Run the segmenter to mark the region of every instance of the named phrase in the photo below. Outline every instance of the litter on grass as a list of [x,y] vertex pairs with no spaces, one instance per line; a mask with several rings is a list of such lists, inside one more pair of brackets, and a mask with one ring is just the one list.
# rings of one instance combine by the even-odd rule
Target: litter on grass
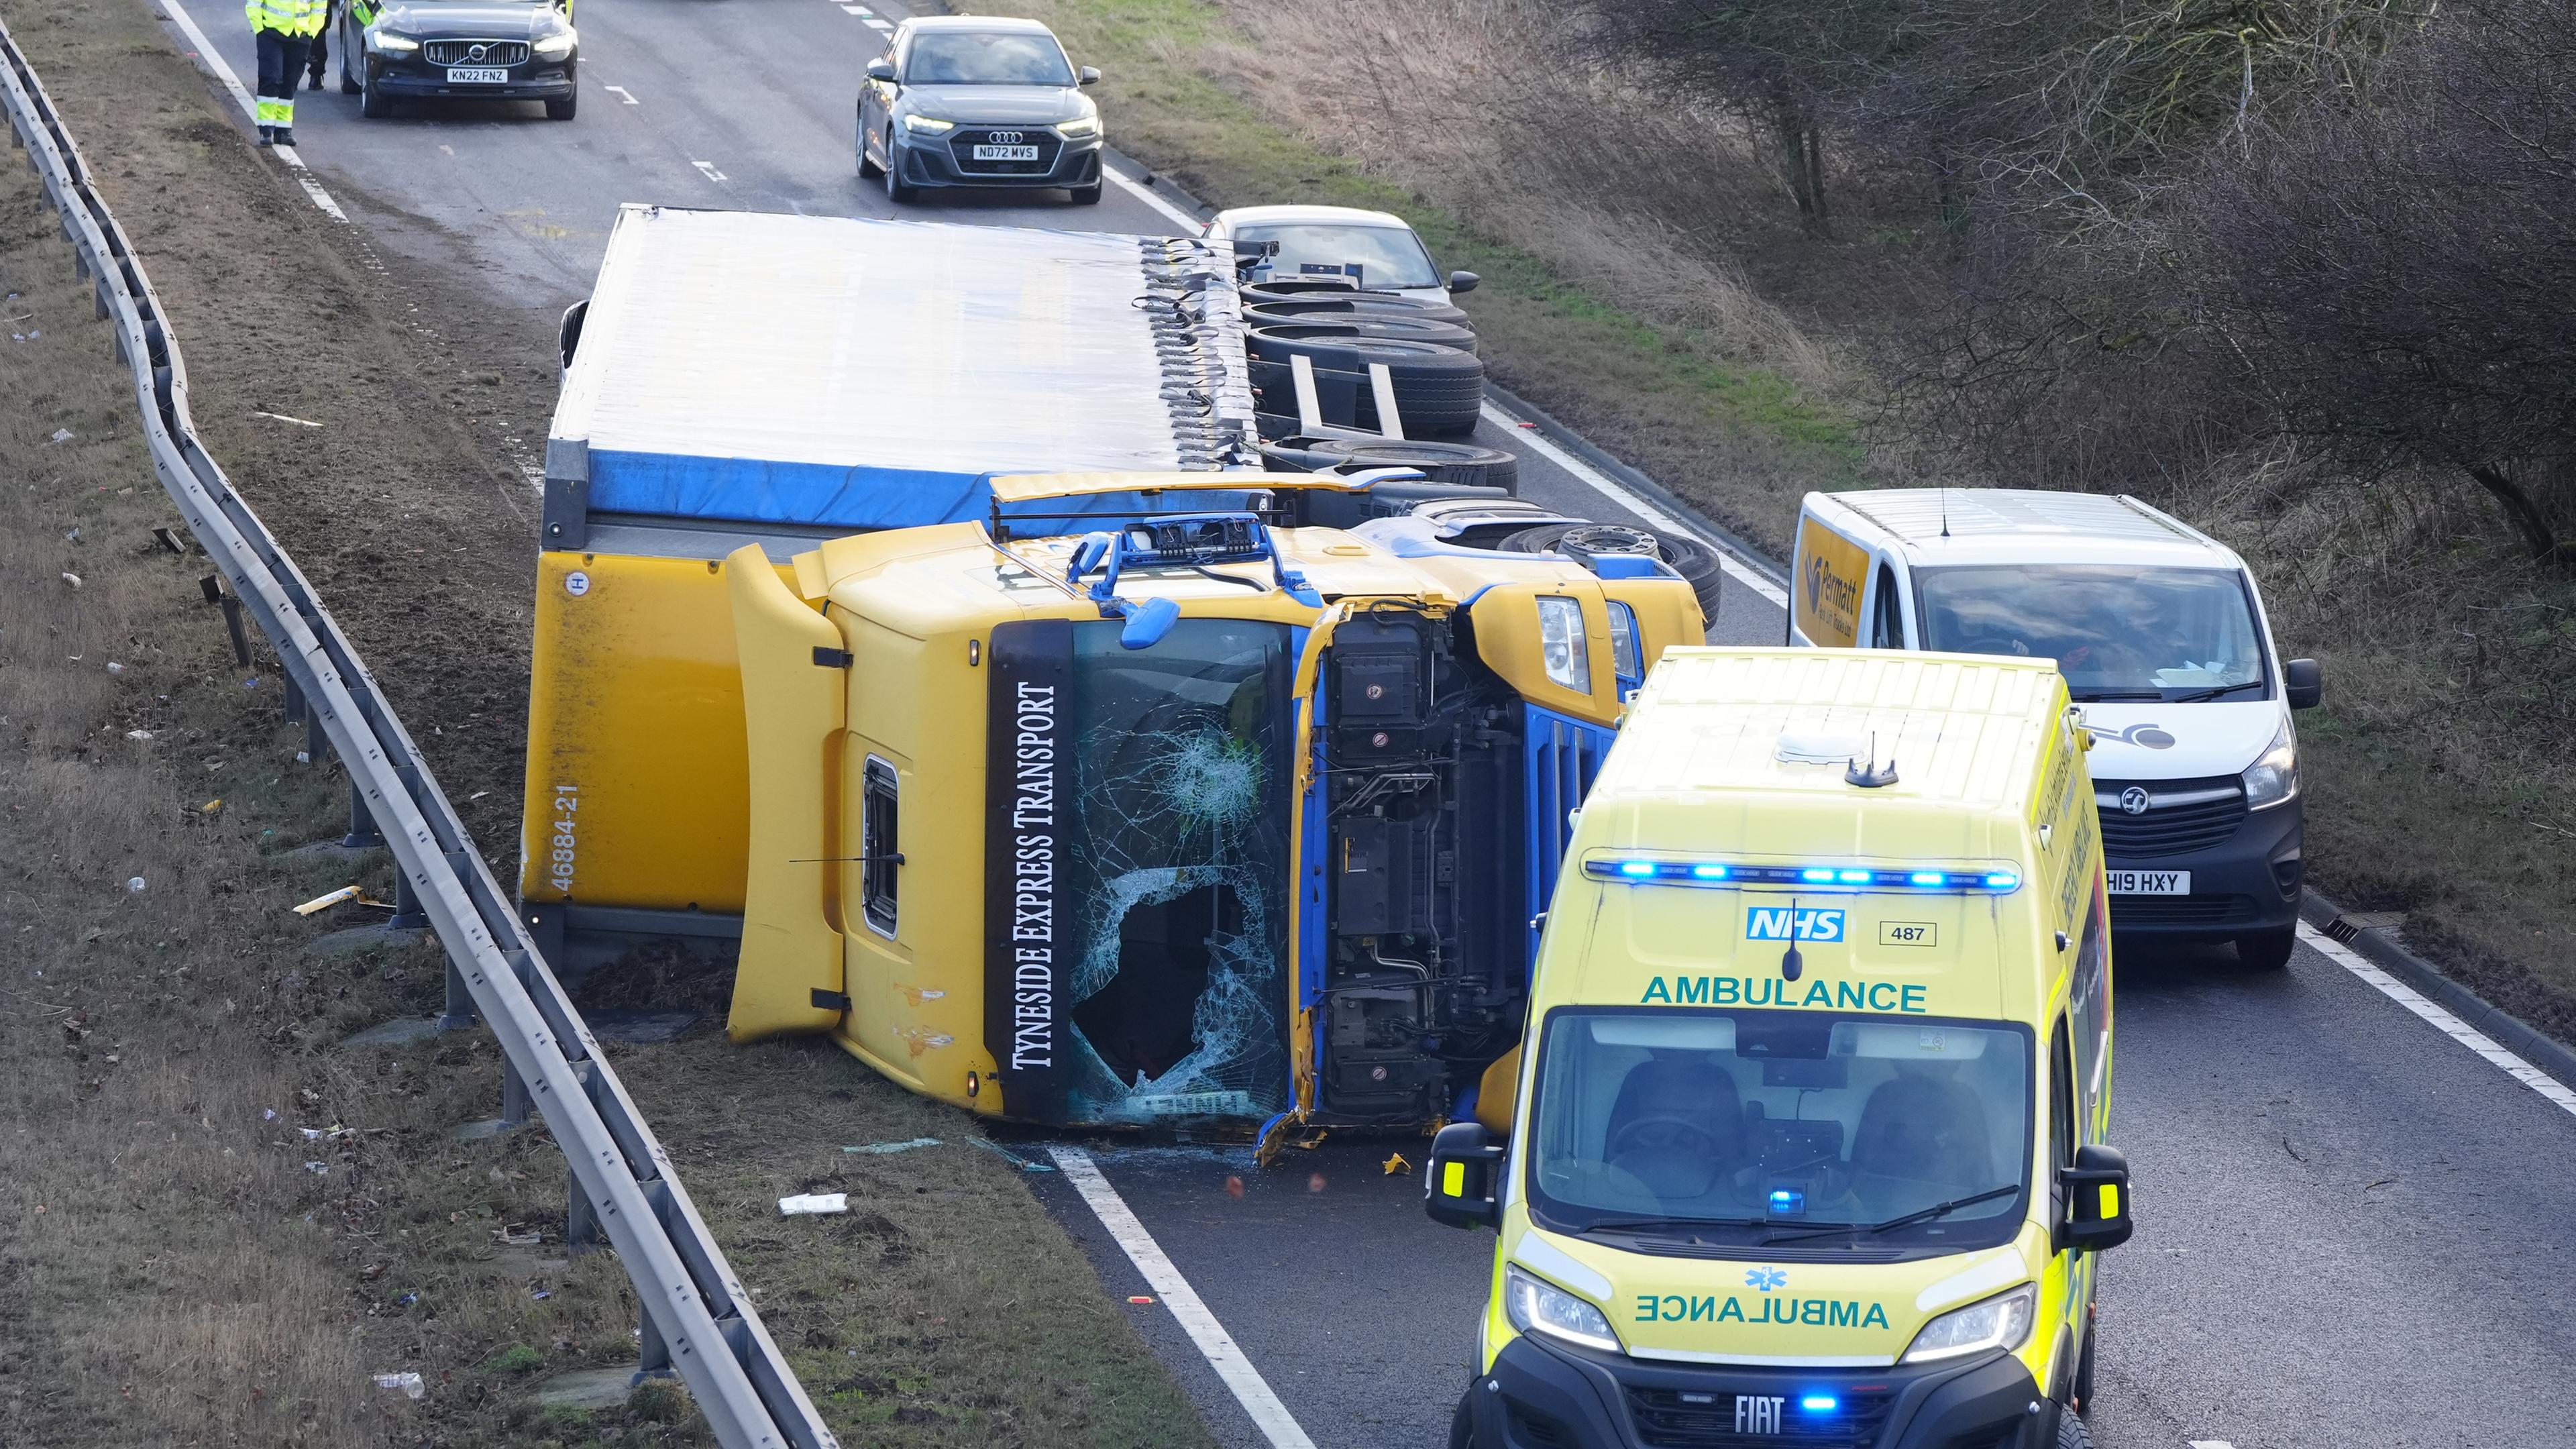
[[125,884],[127,889],[131,893],[140,893],[147,888],[147,880],[141,876],[129,877]]
[[924,1147],[941,1145],[941,1140],[933,1137],[921,1137],[902,1141],[889,1141],[841,1148],[845,1153],[878,1155],[896,1153]]
[[987,1139],[976,1137],[965,1139],[972,1145],[996,1155],[1025,1172],[1051,1172],[1057,1170],[1050,1164],[1040,1163],[1023,1157]]
[[58,444],[72,440],[76,436],[70,429],[57,429],[50,437],[49,442]]
[[65,570],[59,576],[70,588],[77,589],[81,587],[83,582],[79,575]]
[[495,1229],[494,1238],[501,1244],[514,1246],[533,1246],[542,1243],[542,1232],[537,1228],[514,1224]]
[[276,420],[309,428],[318,429],[324,427],[321,423],[267,411],[253,411],[253,416]]
[[779,1199],[779,1206],[782,1216],[839,1214],[847,1211],[846,1193],[792,1195]]
[[398,1373],[381,1373],[373,1376],[374,1385],[382,1390],[402,1392],[408,1399],[419,1400],[425,1396],[425,1385],[420,1373],[406,1371]]

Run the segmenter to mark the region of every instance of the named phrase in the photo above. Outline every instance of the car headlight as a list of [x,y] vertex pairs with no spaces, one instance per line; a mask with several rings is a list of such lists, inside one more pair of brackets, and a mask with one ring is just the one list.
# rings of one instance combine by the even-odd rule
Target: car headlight
[[1504,1293],[1507,1317],[1515,1329],[1523,1333],[1535,1332],[1610,1353],[1624,1351],[1603,1312],[1594,1305],[1529,1274],[1514,1265],[1507,1265]]
[[940,134],[954,129],[956,122],[910,114],[906,114],[901,120],[906,131],[918,134]]
[[2028,1339],[2035,1320],[2037,1285],[2027,1283],[2004,1294],[1938,1316],[1924,1326],[1900,1361],[1906,1364],[1937,1362],[1994,1349],[2015,1350]]
[[1086,139],[1098,135],[1101,129],[1098,117],[1093,115],[1078,118],[1057,124],[1054,129],[1062,136],[1069,139]]
[[1549,680],[1575,692],[1589,693],[1591,689],[1587,640],[1579,600],[1558,596],[1537,597],[1541,650]]
[[2291,723],[2284,719],[2271,745],[2243,772],[2241,779],[2249,809],[2260,809],[2287,801],[2297,794],[2298,784],[2294,735]]
[[420,42],[413,38],[398,34],[383,32],[370,33],[368,38],[371,46],[380,52],[391,54],[409,54],[420,50]]
[[559,61],[571,56],[576,48],[577,36],[575,31],[568,29],[536,40],[531,48],[537,58],[550,61]]

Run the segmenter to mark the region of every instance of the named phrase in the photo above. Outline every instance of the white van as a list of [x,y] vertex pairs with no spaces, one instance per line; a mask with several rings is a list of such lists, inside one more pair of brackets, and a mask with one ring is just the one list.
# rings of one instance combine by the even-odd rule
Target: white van
[[2016,490],[1921,489],[1806,495],[1798,530],[1787,638],[1793,645],[1923,650],[2055,658],[2096,744],[2091,759],[2116,931],[2179,940],[2232,940],[2246,965],[2278,969],[2291,954],[2302,875],[2301,811],[2292,710],[2314,706],[2322,695],[2317,661],[2278,659],[2255,581],[2234,551],[2134,497]]

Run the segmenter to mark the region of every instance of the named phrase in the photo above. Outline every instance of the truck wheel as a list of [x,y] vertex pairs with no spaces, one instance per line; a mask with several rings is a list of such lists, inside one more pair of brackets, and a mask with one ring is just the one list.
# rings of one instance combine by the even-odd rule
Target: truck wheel
[[1473,330],[1467,314],[1457,307],[1389,293],[1355,293],[1341,298],[1319,293],[1295,293],[1266,297],[1259,286],[1241,288],[1245,319],[1249,325],[1294,325],[1332,322],[1339,319],[1382,317],[1442,322]]
[[1379,311],[1331,313],[1286,319],[1254,318],[1248,308],[1246,320],[1255,322],[1263,336],[1286,339],[1310,336],[1327,338],[1355,336],[1396,338],[1440,344],[1472,353],[1476,350],[1476,336],[1469,327],[1425,317],[1403,317]]
[[1520,553],[1572,552],[1607,553],[1649,553],[1672,566],[1695,591],[1707,622],[1716,621],[1723,589],[1723,570],[1714,551],[1689,538],[1625,525],[1549,524],[1507,535],[1495,546],[1500,551]]
[[2285,968],[2293,952],[2295,941],[2295,927],[2237,937],[2235,943],[2241,965],[2252,971],[2276,971]]
[[1418,468],[1430,481],[1475,486],[1496,487],[1517,495],[1517,458],[1502,450],[1469,443],[1414,441],[1335,440],[1320,440],[1305,450],[1323,468],[1384,467],[1393,466]]

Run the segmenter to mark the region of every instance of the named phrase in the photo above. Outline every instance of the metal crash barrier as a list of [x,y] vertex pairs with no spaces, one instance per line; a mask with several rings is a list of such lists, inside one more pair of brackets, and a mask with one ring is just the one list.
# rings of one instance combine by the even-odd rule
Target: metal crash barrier
[[317,594],[198,442],[187,405],[188,380],[161,307],[125,236],[90,182],[86,165],[6,26],[0,24],[0,100],[93,290],[99,317],[113,322],[119,358],[130,366],[155,472],[191,530],[276,651],[305,721],[341,758],[353,787],[352,842],[378,835],[397,863],[404,914],[417,910],[448,952],[449,1023],[463,1025],[467,1004],[491,1026],[505,1057],[503,1120],[521,1122],[530,1106],[541,1113],[566,1156],[572,1181],[568,1218],[576,1237],[604,1237],[616,1250],[640,1297],[644,1370],[676,1370],[724,1446],[829,1449],[836,1445],[683,1188],[669,1160],[483,862],[419,751]]

